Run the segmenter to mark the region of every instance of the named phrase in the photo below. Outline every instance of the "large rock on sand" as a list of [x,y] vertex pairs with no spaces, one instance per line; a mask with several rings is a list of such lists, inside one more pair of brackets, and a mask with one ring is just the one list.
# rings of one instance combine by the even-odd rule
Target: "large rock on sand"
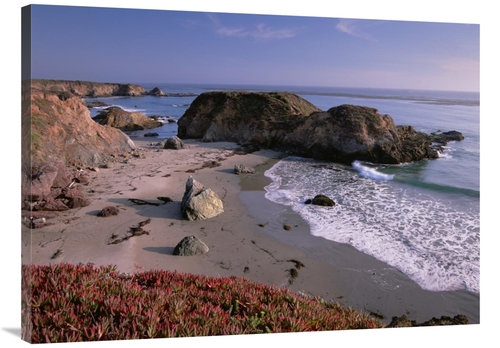
[[208,252],[209,250],[208,246],[203,242],[194,236],[189,236],[182,239],[174,248],[173,255],[184,256],[191,256],[204,254]]
[[216,193],[210,189],[205,187],[191,176],[187,179],[185,191],[181,205],[182,216],[188,220],[202,220],[214,217],[224,212],[222,202]]
[[163,148],[166,149],[172,149],[176,150],[183,149],[185,146],[181,139],[180,138],[176,136],[171,136],[173,137],[168,138],[165,143]]

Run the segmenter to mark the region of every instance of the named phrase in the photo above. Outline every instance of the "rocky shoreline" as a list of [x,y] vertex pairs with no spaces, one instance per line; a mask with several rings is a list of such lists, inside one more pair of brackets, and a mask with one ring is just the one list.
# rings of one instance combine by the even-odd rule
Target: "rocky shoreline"
[[[91,118],[82,96],[127,92],[134,96],[144,92],[136,86],[121,87],[117,84],[83,83],[79,82],[36,81],[23,93],[22,206],[23,259],[42,264],[64,262],[105,264],[116,263],[123,272],[132,272],[141,266],[150,269],[157,267],[202,274],[247,276],[258,281],[332,299],[337,298],[359,276],[315,259],[299,248],[288,246],[262,234],[262,229],[270,227],[269,222],[260,221],[249,213],[240,202],[240,181],[262,171],[259,166],[290,153],[345,162],[358,158],[375,162],[396,163],[434,157],[447,141],[464,139],[459,132],[438,132],[429,135],[417,132],[410,126],[396,126],[389,115],[380,115],[376,109],[344,105],[323,112],[296,95],[284,93],[210,92],[199,96],[179,121],[179,138],[154,144],[131,139],[116,126],[102,124]],[[205,191],[205,184],[220,200],[216,212],[200,222],[187,219],[185,195],[191,177],[192,198]],[[210,250],[190,259],[174,258],[174,248],[180,240],[189,235],[200,237]],[[469,320],[442,305],[447,311],[441,319],[419,320],[424,325],[466,324]],[[283,261],[298,260],[308,267],[293,274]],[[416,320],[394,316],[394,326],[416,326]],[[372,294],[362,293],[377,303],[382,296],[374,283],[369,283]],[[292,234],[299,224],[279,220],[280,229]],[[350,274],[326,281],[323,274]],[[391,299],[391,306],[399,310],[404,306]],[[358,301],[360,288],[356,290],[352,301]],[[385,308],[376,308],[373,313],[383,312]],[[330,242],[328,248],[338,248]],[[368,275],[362,281],[371,282]],[[385,313],[386,322],[391,314]]]

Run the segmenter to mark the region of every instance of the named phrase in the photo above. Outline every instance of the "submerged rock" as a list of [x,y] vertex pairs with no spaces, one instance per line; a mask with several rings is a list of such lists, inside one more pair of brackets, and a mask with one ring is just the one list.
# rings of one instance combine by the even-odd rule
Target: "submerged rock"
[[319,194],[321,195],[316,195],[312,200],[310,199],[306,200],[305,203],[306,204],[311,204],[321,206],[335,206],[335,202],[332,199],[325,195],[323,195]]
[[189,220],[202,220],[214,217],[224,212],[223,203],[215,192],[210,189],[205,187],[191,176],[190,175],[187,181],[184,195],[181,204],[181,210],[183,217]]

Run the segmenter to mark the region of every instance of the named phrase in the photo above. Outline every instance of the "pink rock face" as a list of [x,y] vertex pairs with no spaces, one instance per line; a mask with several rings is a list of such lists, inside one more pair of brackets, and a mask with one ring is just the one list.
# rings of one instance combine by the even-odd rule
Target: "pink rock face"
[[[30,210],[62,210],[85,206],[90,204],[76,186],[89,183],[89,177],[76,169],[95,167],[111,162],[120,154],[127,154],[135,149],[135,145],[127,135],[117,129],[100,125],[90,118],[90,113],[80,96],[75,96],[75,91],[88,85],[65,82],[58,84],[53,81],[32,81],[23,81],[22,92],[22,208]],[[55,189],[59,194],[54,196]]]

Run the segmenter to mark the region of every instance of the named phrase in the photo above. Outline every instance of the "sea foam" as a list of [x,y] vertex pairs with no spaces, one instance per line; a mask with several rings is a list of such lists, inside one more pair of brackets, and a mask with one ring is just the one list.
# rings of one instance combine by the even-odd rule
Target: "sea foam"
[[[266,197],[273,202],[289,206],[309,224],[313,235],[337,242],[349,244],[401,271],[426,290],[437,291],[464,289],[479,293],[479,219],[477,198],[464,195],[452,202],[440,198],[441,192],[408,184],[399,180],[390,180],[395,176],[385,174],[358,162],[351,166],[336,166],[337,170],[332,170],[313,161],[296,158],[287,158],[277,163],[264,174],[273,180],[266,188]],[[336,202],[335,207],[321,207],[304,204],[304,199],[313,197],[319,193],[326,194]]]

